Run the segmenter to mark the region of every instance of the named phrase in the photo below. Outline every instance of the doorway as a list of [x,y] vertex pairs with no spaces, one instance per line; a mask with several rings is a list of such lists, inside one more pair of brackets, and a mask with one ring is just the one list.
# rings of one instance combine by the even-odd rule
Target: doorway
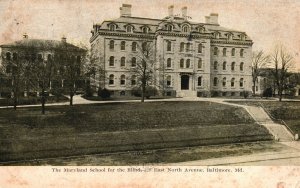
[[189,76],[187,75],[182,75],[181,78],[181,90],[189,90]]

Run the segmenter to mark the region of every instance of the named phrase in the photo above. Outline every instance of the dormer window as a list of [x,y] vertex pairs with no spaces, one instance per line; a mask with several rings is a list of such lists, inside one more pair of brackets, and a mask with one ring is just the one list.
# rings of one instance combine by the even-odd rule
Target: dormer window
[[166,30],[168,31],[172,31],[173,30],[173,26],[168,24],[167,26],[166,24]]
[[220,33],[219,32],[215,32],[214,34],[214,38],[217,39],[221,38],[220,37]]
[[126,27],[126,32],[131,33],[133,32],[133,27],[129,25]]
[[197,28],[197,30],[198,32],[203,33],[205,32],[205,28],[201,26]]
[[240,38],[243,42],[245,39],[245,35],[243,34],[242,35],[241,33]]
[[148,33],[149,32],[149,28],[147,27],[142,27],[142,32],[144,33]]
[[234,39],[233,38],[233,34],[229,33],[227,35],[227,39],[230,40]]
[[184,25],[182,28],[182,31],[186,33],[190,31],[190,29],[188,25]]
[[115,31],[117,27],[115,24],[112,23],[108,25],[109,27],[110,32],[111,31]]

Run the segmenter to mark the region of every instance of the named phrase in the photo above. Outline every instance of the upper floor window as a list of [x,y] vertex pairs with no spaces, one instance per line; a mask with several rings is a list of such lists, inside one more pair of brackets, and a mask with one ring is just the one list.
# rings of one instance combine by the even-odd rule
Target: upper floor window
[[223,70],[226,70],[227,64],[225,60],[223,63]]
[[198,53],[202,53],[202,49],[203,47],[201,43],[199,44],[198,45]]
[[172,65],[172,63],[171,58],[168,58],[167,61],[167,66],[169,69]]
[[240,78],[240,87],[243,87],[244,85],[244,79],[242,78]]
[[131,66],[134,67],[136,66],[136,58],[134,57],[132,57]]
[[244,55],[244,49],[241,49],[240,52],[240,57],[243,57]]
[[143,33],[148,33],[149,32],[149,28],[147,27],[143,27],[142,30]]
[[227,35],[227,39],[230,40],[232,40],[233,36],[231,33],[228,33]]
[[125,57],[121,57],[121,61],[120,66],[123,67],[124,67],[126,63],[124,62],[126,62],[126,58]]
[[133,27],[129,25],[126,27],[126,32],[130,33],[133,32]]
[[184,68],[184,59],[180,59],[180,68]]
[[137,47],[137,43],[136,42],[132,42],[132,51],[136,51]]
[[235,85],[235,78],[232,78],[231,81],[231,87],[234,87]]
[[112,51],[114,48],[114,40],[110,40],[109,45],[109,47]]
[[222,84],[224,88],[226,85],[226,77],[224,77],[223,80]]
[[218,82],[218,78],[216,77],[214,77],[213,84],[213,86],[217,86]]
[[114,56],[110,56],[109,61],[109,66],[114,66]]
[[197,30],[198,32],[203,33],[204,33],[205,29],[204,27],[198,27]]
[[168,31],[172,31],[173,27],[172,25],[166,25],[166,30]]
[[202,59],[200,57],[198,60],[198,69],[202,69]]
[[218,68],[218,62],[216,61],[215,60],[214,64],[213,68],[214,66],[214,70],[217,70]]
[[231,56],[235,56],[235,48],[232,48],[231,55]]
[[244,63],[242,61],[240,64],[240,71],[243,71],[244,69]]
[[220,37],[220,33],[216,32],[214,34],[214,38],[219,39]]
[[191,43],[187,43],[186,46],[186,52],[190,52],[190,49]]
[[171,76],[169,74],[166,79],[167,80],[166,84],[168,85],[166,86],[171,86]]
[[120,85],[125,85],[125,75],[121,75],[120,80]]
[[190,59],[187,59],[186,62],[186,68],[190,68]]
[[182,28],[182,31],[185,32],[189,32],[189,30],[190,30],[188,25],[184,25]]
[[136,80],[137,80],[135,75],[132,75],[131,80],[131,85],[136,85]]
[[202,86],[202,76],[199,76],[198,79],[198,86]]
[[218,55],[218,48],[216,47],[214,47],[213,52],[214,55]]
[[122,41],[121,44],[121,50],[125,50],[125,45],[126,45],[125,41]]
[[167,51],[171,51],[171,47],[172,45],[171,41],[167,41]]
[[235,62],[232,62],[231,65],[231,70],[234,71],[235,69]]
[[6,54],[6,60],[11,60],[11,54],[12,53],[8,52]]
[[243,42],[245,39],[245,35],[243,34],[242,35],[241,33],[240,38]]
[[110,25],[109,26],[109,30],[111,31],[115,31],[116,29],[116,25],[112,24]]
[[114,85],[114,75],[112,73],[109,77],[109,85]]
[[182,41],[180,44],[180,52],[183,52],[184,50],[184,43]]
[[223,56],[226,56],[227,50],[226,48],[223,48]]

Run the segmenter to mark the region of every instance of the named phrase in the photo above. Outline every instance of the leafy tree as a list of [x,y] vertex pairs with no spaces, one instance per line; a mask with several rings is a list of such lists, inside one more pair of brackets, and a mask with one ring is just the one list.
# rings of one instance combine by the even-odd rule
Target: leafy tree
[[269,56],[264,54],[263,50],[258,52],[254,52],[252,56],[252,73],[253,91],[253,95],[255,95],[256,81],[257,83],[258,78],[261,74],[262,68],[264,68],[268,62],[269,58]]

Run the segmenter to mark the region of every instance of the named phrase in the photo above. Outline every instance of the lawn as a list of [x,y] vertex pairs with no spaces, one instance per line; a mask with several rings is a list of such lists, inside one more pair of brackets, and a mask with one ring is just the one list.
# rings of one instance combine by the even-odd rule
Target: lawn
[[122,151],[152,149],[174,147],[181,147],[214,144],[263,140],[268,140],[272,138],[264,127],[257,125],[247,112],[240,108],[231,106],[208,102],[150,102],[146,103],[114,103],[87,105],[63,106],[55,106],[47,107],[46,115],[41,115],[40,108],[21,108],[16,111],[12,109],[0,109],[0,161],[29,159],[45,157],[52,157],[76,155]]
[[287,124],[294,132],[299,134],[300,136],[300,101],[281,101],[283,102],[275,101],[259,101],[261,102],[253,101],[234,101],[234,103],[242,104],[247,105],[259,106],[262,104],[274,118],[284,120]]

